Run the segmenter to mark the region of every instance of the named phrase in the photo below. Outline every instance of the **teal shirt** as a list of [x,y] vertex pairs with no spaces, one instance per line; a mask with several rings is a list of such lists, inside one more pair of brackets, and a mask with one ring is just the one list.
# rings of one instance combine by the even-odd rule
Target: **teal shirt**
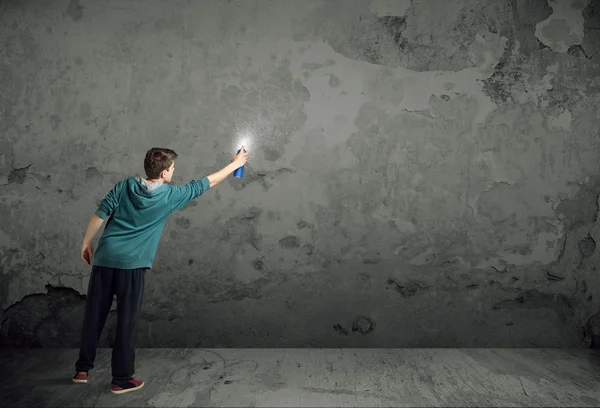
[[137,177],[131,177],[117,183],[101,202],[95,214],[107,222],[94,254],[93,265],[123,269],[152,268],[153,262],[167,217],[204,193],[211,186],[208,178],[193,180],[182,186],[174,186],[167,184],[160,185],[154,190],[148,189]]

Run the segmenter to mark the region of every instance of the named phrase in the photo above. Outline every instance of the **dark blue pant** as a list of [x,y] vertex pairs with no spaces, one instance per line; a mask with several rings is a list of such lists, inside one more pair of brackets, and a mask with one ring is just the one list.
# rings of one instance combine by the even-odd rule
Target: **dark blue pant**
[[112,351],[112,370],[113,382],[123,382],[133,377],[134,372],[136,336],[144,292],[145,274],[148,268],[130,269],[121,269],[98,266],[93,266],[88,288],[84,320],[82,328],[79,358],[75,366],[77,371],[83,371],[87,372],[94,367],[98,342],[112,304],[114,294],[117,299],[117,328]]

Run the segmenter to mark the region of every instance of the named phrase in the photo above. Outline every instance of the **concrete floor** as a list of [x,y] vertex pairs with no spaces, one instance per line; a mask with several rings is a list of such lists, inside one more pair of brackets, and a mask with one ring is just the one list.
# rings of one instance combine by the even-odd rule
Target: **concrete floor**
[[100,349],[96,368],[91,374],[90,383],[85,385],[72,384],[70,378],[77,351],[73,349],[12,349],[0,350],[0,363],[5,367],[0,392],[0,406],[112,406],[303,406],[600,406],[600,353],[585,349],[576,350],[564,349],[142,349],[138,351],[137,376],[147,383],[142,390],[119,396],[109,393],[110,369],[110,349]]

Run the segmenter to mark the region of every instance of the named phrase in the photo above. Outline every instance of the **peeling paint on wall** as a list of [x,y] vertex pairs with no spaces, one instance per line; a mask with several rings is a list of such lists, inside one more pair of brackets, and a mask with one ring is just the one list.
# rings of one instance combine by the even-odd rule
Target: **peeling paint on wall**
[[543,43],[548,46],[555,52],[562,53],[567,52],[572,45],[581,45],[584,35],[584,18],[582,14],[583,9],[587,6],[590,0],[549,0],[548,3],[553,9],[553,13],[548,19],[541,22],[536,25],[536,37]]

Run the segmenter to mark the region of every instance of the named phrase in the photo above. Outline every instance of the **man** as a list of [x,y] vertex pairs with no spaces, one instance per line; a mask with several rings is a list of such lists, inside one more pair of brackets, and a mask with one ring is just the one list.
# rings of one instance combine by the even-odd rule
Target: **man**
[[[93,368],[96,355],[97,344],[115,295],[117,299],[117,329],[112,354],[112,372],[111,391],[117,395],[143,388],[143,380],[133,378],[134,371],[136,335],[142,302],[146,269],[151,269],[159,242],[167,217],[227,178],[234,170],[246,164],[248,155],[243,146],[231,163],[219,171],[200,180],[193,180],[183,186],[168,185],[171,181],[174,171],[174,162],[178,156],[173,150],[161,148],[150,148],[145,157],[144,166],[147,178],[133,177],[118,182],[102,201],[90,222],[81,248],[81,257],[89,265],[93,264],[88,289],[84,320],[82,328],[79,358],[75,364],[76,372],[72,382],[87,383],[89,370]],[[93,238],[105,220],[107,221],[105,229],[99,241],[95,257],[92,248]]]

